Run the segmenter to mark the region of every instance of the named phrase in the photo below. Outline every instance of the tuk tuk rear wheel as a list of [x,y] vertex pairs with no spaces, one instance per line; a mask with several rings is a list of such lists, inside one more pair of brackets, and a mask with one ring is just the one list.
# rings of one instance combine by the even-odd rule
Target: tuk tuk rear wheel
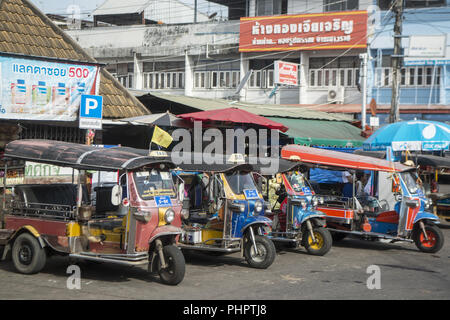
[[168,268],[161,268],[160,260],[158,255],[155,257],[158,268],[158,273],[162,282],[169,285],[176,285],[180,283],[183,279],[185,274],[185,260],[183,255],[180,249],[173,245],[165,245],[163,249],[164,258]]
[[311,235],[308,231],[307,234],[307,238],[305,242],[305,247],[308,253],[312,255],[322,256],[326,254],[331,248],[333,240],[329,230],[322,227],[318,227],[313,229],[314,235],[316,242],[313,242]]
[[276,250],[273,242],[266,237],[258,235],[255,235],[255,241],[259,254],[256,253],[252,241],[249,239],[244,245],[244,256],[247,262],[251,267],[261,269],[265,269],[269,267],[273,262],[275,258],[276,254]]
[[21,233],[15,240],[13,244],[12,251],[12,260],[15,267],[18,272],[25,274],[34,274],[40,272],[46,264],[47,257],[45,249],[41,247],[37,239],[32,235],[28,233]]
[[425,229],[427,236],[428,240],[425,239],[423,232],[420,228],[415,228],[414,233],[413,239],[418,249],[423,252],[428,253],[435,253],[439,251],[442,247],[444,243],[444,237],[442,232],[438,226],[434,225],[425,225]]

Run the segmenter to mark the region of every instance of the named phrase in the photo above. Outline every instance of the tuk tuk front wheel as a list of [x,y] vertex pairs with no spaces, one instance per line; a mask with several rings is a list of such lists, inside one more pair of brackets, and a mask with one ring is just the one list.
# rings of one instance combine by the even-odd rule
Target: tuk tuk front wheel
[[37,239],[32,235],[28,233],[21,233],[15,240],[13,244],[12,251],[12,260],[15,267],[18,272],[25,274],[34,274],[39,272],[42,270],[46,263],[47,256],[44,248],[41,247]]
[[315,243],[313,240],[308,230],[307,233],[307,238],[305,242],[305,247],[308,253],[312,255],[322,256],[326,254],[331,248],[333,240],[329,230],[322,227],[318,227],[313,229],[315,239]]
[[421,228],[415,228],[413,238],[418,249],[423,252],[430,253],[434,253],[439,251],[442,247],[444,243],[444,238],[442,232],[437,225],[425,225],[425,230],[428,240],[425,237],[423,232]]
[[185,274],[185,260],[183,255],[180,249],[173,245],[167,245],[163,247],[163,251],[165,262],[167,266],[166,268],[162,268],[160,260],[158,255],[155,257],[158,268],[158,273],[162,282],[169,285],[176,285],[180,283],[183,279]]
[[258,235],[255,235],[255,241],[258,253],[256,251],[252,242],[250,239],[244,244],[244,256],[247,262],[251,267],[261,269],[265,269],[269,267],[273,262],[275,258],[276,254],[276,250],[273,242],[266,237]]

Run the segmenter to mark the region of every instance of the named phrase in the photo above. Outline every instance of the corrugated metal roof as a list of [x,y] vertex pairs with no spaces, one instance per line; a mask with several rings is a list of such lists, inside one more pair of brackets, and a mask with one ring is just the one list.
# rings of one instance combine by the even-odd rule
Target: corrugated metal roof
[[145,0],[129,0],[125,1],[121,0],[107,0],[101,4],[98,8],[93,11],[92,15],[111,15],[116,14],[135,13],[139,13],[145,10],[145,8],[153,1]]
[[244,102],[240,102],[221,99],[210,99],[185,96],[173,95],[151,92],[151,95],[161,99],[163,99],[182,104],[204,111],[208,110],[221,109],[229,107],[234,107],[245,110],[258,115],[269,117],[280,117],[304,119],[309,119],[352,122],[352,120],[349,116],[333,114],[312,110],[308,110],[304,108],[300,108],[296,106],[286,105],[264,104],[257,104]]
[[[60,29],[38,9],[27,0],[4,0],[0,2],[0,53],[8,53],[34,57],[40,57],[76,61],[84,63],[97,63],[97,61],[86,53],[80,46]],[[145,115],[150,113],[141,102],[133,96],[115,79],[105,70],[102,69],[99,92],[104,98],[104,118],[121,118]]]

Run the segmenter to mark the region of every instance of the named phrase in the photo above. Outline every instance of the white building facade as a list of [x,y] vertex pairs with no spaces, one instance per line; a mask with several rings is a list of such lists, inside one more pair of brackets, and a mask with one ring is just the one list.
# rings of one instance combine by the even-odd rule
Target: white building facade
[[[108,64],[107,68],[126,87],[145,92],[157,92],[209,98],[227,98],[246,102],[259,103],[303,104],[312,105],[333,103],[360,104],[362,97],[359,87],[360,61],[359,54],[367,52],[365,40],[359,42],[365,46],[310,46],[306,48],[287,49],[283,48],[262,49],[243,44],[243,35],[248,36],[242,25],[255,24],[260,16],[278,16],[275,24],[283,25],[283,19],[291,16],[295,19],[302,19],[302,23],[310,19],[323,19],[322,23],[332,22],[334,14],[339,11],[355,12],[365,10],[372,4],[373,0],[241,0],[229,4],[227,21],[218,21],[213,17],[208,21],[193,23],[175,23],[173,19],[168,23],[100,27],[67,31],[77,42],[99,61]],[[274,62],[278,60],[297,63],[299,67],[297,86],[282,86],[277,89],[274,80]],[[250,75],[242,89],[238,90],[239,85],[246,75]],[[215,0],[214,3],[226,6],[228,1]],[[352,16],[340,15],[341,21],[349,20]],[[327,35],[322,24],[321,35]],[[335,95],[330,98],[331,90],[335,90]],[[180,13],[180,18],[185,17],[187,13]],[[302,34],[309,34],[305,29]]]

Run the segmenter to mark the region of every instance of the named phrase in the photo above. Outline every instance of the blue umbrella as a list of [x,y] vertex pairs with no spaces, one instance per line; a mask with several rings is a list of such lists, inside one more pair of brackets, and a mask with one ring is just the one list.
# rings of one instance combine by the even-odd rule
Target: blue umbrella
[[429,151],[448,150],[450,143],[450,126],[444,123],[435,121],[413,120],[409,121],[398,122],[386,125],[380,128],[363,143],[363,150],[385,150],[387,147],[391,147],[393,151],[401,151],[405,150],[414,151]]

